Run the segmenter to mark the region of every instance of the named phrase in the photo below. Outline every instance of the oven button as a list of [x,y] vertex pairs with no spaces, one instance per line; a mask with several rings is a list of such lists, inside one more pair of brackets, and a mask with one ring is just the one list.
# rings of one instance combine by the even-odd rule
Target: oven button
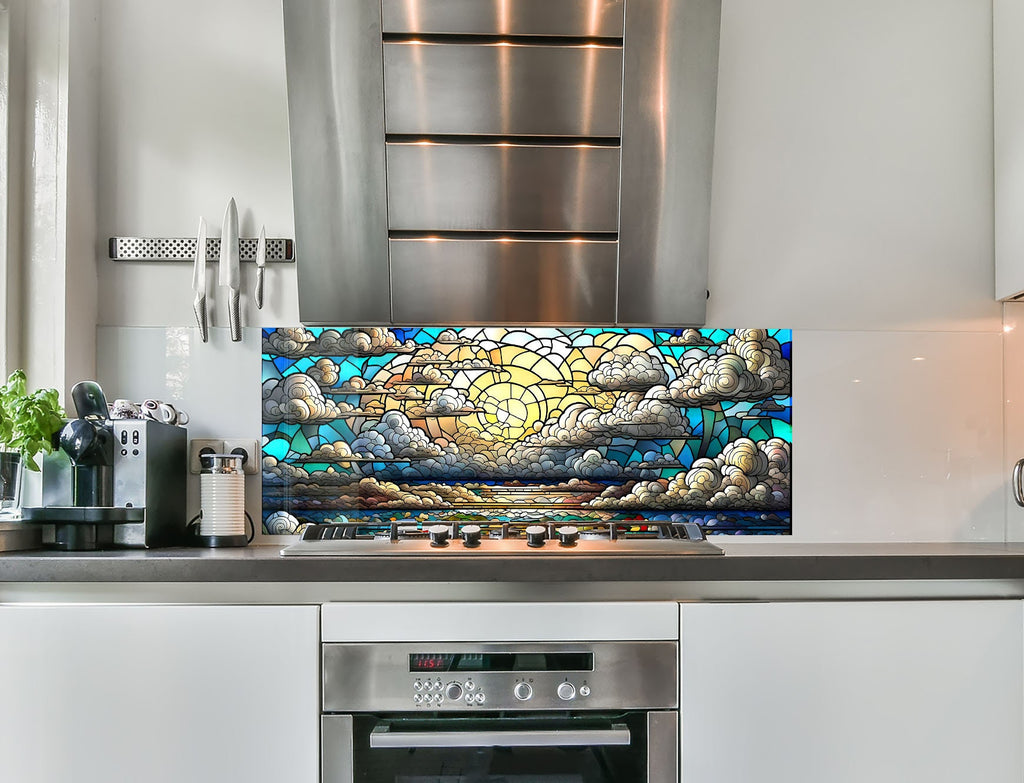
[[473,695],[469,693],[466,693],[464,698],[467,705],[471,706],[473,703]]
[[452,701],[458,701],[463,696],[463,689],[460,683],[452,682],[446,686],[445,693],[446,698]]
[[415,704],[419,705],[422,701],[423,697],[419,694],[416,694],[413,698],[414,704]]
[[434,702],[440,705],[443,701],[443,697],[441,693],[438,693],[434,695]]
[[473,691],[476,686],[473,680],[467,680],[465,684],[465,689],[468,691]]
[[416,680],[413,685],[414,690],[417,691],[421,691],[423,688],[423,684],[420,680]]
[[532,697],[533,693],[532,687],[527,682],[520,682],[515,685],[513,693],[516,699],[520,701],[527,701]]
[[558,698],[564,701],[569,701],[575,698],[576,690],[573,684],[569,682],[562,682],[557,687],[556,691]]
[[582,697],[586,697],[590,695],[591,691],[590,687],[586,685],[582,685],[579,689],[579,695]]
[[485,701],[485,694],[482,692],[477,692],[474,697],[475,704],[482,705]]

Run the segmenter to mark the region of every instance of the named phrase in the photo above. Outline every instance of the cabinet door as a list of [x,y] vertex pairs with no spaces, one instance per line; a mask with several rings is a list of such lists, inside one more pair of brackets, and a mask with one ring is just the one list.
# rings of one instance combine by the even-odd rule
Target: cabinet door
[[994,193],[995,271],[995,296],[999,299],[1013,298],[1024,291],[1024,222],[1020,218],[1024,203],[1024,91],[1024,3],[1019,0],[993,0]]
[[22,783],[168,783],[288,782],[313,783],[318,780],[318,611],[317,607],[191,606],[14,606],[0,607],[0,760],[0,779]]
[[1022,776],[1022,610],[1019,601],[937,601],[704,605],[681,606],[681,670],[682,780],[686,783],[924,783],[976,781],[1018,783]]

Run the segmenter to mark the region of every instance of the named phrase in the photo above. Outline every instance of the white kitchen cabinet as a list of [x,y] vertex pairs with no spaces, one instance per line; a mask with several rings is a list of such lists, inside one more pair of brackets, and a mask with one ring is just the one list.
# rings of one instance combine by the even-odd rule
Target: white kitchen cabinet
[[681,606],[682,783],[964,783],[1019,783],[1022,779],[1022,670],[1024,666],[1024,622],[1021,601],[954,601],[708,604]]
[[318,607],[297,606],[40,605],[0,607],[0,780],[22,783],[236,783],[314,783],[318,780],[319,734],[318,665]]
[[1020,219],[1024,211],[1024,0],[993,0],[993,85],[994,163],[995,294],[998,299],[1012,298],[1024,292],[1024,220]]

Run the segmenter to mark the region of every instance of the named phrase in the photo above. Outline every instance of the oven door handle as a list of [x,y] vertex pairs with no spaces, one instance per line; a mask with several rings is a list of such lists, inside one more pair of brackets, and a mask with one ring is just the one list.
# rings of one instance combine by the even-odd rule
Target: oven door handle
[[369,739],[370,748],[377,748],[530,747],[597,746],[628,745],[632,742],[629,728],[623,724],[613,724],[607,729],[516,730],[484,731],[404,731],[392,732],[389,725],[382,723],[372,729]]

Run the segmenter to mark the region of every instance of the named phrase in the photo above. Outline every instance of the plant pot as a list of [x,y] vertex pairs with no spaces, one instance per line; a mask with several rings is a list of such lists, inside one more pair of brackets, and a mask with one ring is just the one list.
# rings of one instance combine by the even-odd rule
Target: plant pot
[[20,517],[22,485],[22,478],[24,466],[19,452],[0,452],[0,518]]

